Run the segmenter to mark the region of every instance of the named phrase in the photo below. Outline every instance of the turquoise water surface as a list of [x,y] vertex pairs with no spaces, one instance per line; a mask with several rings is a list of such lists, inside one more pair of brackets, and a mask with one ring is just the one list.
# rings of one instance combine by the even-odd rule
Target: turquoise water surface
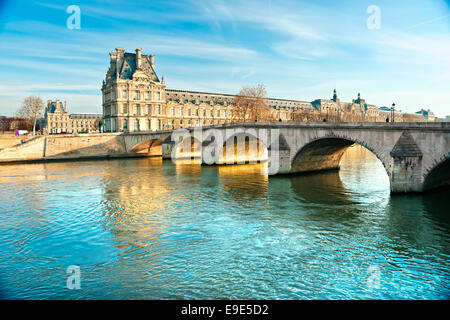
[[[450,218],[448,206],[450,195],[448,191],[425,195],[390,196],[389,181],[382,164],[364,148],[354,147],[345,154],[341,170],[297,176],[269,177],[265,173],[265,164],[202,167],[193,161],[172,162],[154,158],[10,165],[0,167],[0,297],[10,299],[328,299],[448,299],[450,294]],[[67,268],[72,265],[79,266],[81,288],[73,291],[67,288]]]

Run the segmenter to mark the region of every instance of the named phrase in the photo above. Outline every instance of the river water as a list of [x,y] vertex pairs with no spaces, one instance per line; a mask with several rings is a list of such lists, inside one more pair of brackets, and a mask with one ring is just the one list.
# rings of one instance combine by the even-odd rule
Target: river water
[[[342,170],[297,176],[269,177],[264,172],[266,164],[202,167],[193,161],[172,162],[154,158],[27,164],[0,166],[0,297],[11,299],[347,299],[448,299],[450,295],[450,216],[448,207],[450,196],[448,191],[425,195],[391,196],[389,192],[389,180],[380,162],[367,150],[357,146],[348,150],[341,163]],[[80,289],[67,289],[68,266],[78,266],[80,270]]]

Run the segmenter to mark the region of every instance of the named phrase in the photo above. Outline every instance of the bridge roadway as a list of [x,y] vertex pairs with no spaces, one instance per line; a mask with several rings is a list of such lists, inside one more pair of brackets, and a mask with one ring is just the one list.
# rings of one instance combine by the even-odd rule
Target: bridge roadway
[[176,159],[198,157],[202,159],[202,164],[235,164],[268,161],[269,175],[294,173],[333,169],[338,169],[340,160],[346,149],[355,143],[362,145],[373,153],[381,162],[385,168],[390,180],[391,193],[419,192],[450,186],[450,123],[287,123],[256,123],[235,123],[187,129],[124,133],[123,137],[127,152],[131,154],[161,155],[165,158]]

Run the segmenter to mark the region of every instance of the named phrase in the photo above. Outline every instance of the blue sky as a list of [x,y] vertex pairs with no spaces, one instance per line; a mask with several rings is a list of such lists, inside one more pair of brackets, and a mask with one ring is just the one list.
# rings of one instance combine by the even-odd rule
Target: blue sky
[[[44,100],[57,98],[68,101],[69,112],[101,112],[101,84],[109,65],[109,52],[120,46],[131,52],[140,46],[145,54],[155,53],[157,75],[163,75],[168,88],[227,93],[237,93],[243,85],[263,83],[270,97],[310,101],[317,98],[331,98],[334,87],[342,101],[352,101],[359,91],[367,102],[381,106],[395,103],[401,111],[414,112],[422,108],[430,108],[439,116],[450,115],[450,1],[439,0],[401,1],[277,1],[273,0],[251,1],[218,0],[154,1],[19,1],[0,0],[0,115],[11,115],[19,108],[23,98],[31,94],[42,96]],[[69,30],[65,22],[70,15],[65,12],[69,5],[78,5],[81,10],[81,30]],[[366,11],[371,4],[380,7],[380,29],[368,29],[366,23],[370,15]]]

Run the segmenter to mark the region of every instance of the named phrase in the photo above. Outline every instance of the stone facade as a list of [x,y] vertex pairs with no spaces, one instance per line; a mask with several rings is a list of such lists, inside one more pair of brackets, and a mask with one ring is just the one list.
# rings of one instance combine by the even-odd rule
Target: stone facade
[[48,99],[45,111],[45,129],[48,134],[59,133],[72,133],[85,132],[87,133],[99,131],[99,122],[102,121],[102,114],[92,113],[83,113],[69,114],[66,100],[63,102],[57,99],[53,101]]
[[[103,107],[103,115],[106,132],[120,132],[153,131],[193,127],[203,125],[223,124],[233,122],[233,105],[235,96],[228,94],[212,93],[167,89],[163,77],[160,80],[156,73],[154,55],[144,55],[139,47],[134,53],[127,53],[121,48],[116,48],[115,52],[110,52],[110,65],[102,85]],[[385,107],[379,108],[366,102],[360,95],[350,103],[340,101],[335,90],[332,99],[318,99],[311,102],[304,101],[268,98],[267,103],[272,109],[276,119],[283,122],[294,121],[298,122],[319,121],[344,122],[390,122],[393,114],[390,108]],[[394,118],[395,122],[404,122],[403,114],[396,111]]]
[[166,113],[166,95],[164,79],[159,79],[155,71],[154,55],[141,55],[141,49],[136,49],[136,54],[125,53],[123,49],[117,48],[115,52],[110,53],[110,66],[102,85],[103,111],[105,130],[110,132],[160,130],[164,128],[167,122]]

